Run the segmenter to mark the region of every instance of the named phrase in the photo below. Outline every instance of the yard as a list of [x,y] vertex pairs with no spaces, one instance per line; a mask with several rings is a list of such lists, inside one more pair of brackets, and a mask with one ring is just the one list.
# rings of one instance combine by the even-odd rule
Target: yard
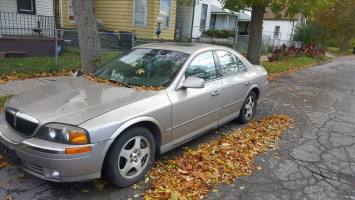
[[[58,65],[55,64],[55,57],[40,57],[12,58],[0,59],[0,77],[9,75],[13,75],[15,73],[19,75],[24,74],[34,74],[46,72],[50,73],[53,72],[65,70],[69,70],[78,69],[80,66],[80,56],[78,50],[74,49],[67,49],[63,54],[63,55],[58,58]],[[113,58],[119,55],[121,53],[118,51],[104,51],[100,64],[104,63]]]
[[271,75],[276,73],[280,73],[287,72],[291,70],[293,70],[309,66],[319,63],[319,62],[320,61],[315,58],[308,57],[304,56],[304,57],[291,58],[284,60],[279,61],[269,62],[268,61],[262,62],[262,64],[268,72]]

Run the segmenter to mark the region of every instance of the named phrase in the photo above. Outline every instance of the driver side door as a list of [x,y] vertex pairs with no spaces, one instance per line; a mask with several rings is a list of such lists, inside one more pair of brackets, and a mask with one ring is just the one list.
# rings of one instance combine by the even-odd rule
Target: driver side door
[[217,72],[216,64],[213,52],[211,51],[207,51],[196,56],[189,65],[185,73],[185,77],[194,76],[205,80],[205,88],[183,88],[170,94],[169,97],[172,103],[172,126],[173,140],[177,140],[178,143],[190,139],[194,136],[211,129],[218,127],[218,122],[220,115],[220,99],[222,91],[222,83]]

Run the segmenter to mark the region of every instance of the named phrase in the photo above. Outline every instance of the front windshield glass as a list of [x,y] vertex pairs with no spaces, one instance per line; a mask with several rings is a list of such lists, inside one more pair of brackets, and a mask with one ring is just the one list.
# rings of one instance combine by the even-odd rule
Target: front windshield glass
[[100,69],[95,73],[95,76],[113,81],[120,82],[129,85],[138,85],[158,87],[165,86],[170,83],[180,68],[185,62],[189,55],[184,53],[168,50],[155,49],[143,48],[139,48],[133,50],[126,54],[118,57],[112,60],[106,64]]

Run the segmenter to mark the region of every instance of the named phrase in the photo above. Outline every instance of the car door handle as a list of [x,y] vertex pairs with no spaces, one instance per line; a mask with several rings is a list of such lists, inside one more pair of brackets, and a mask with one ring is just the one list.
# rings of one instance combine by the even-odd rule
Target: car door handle
[[216,90],[211,93],[212,96],[216,96],[220,94],[222,91],[223,90]]
[[248,86],[252,84],[252,81],[248,81],[244,82],[245,86]]

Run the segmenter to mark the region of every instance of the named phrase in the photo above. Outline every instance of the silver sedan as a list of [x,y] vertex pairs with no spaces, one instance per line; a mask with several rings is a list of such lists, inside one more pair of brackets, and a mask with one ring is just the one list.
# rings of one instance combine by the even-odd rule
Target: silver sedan
[[25,171],[38,177],[52,181],[61,182],[80,181],[105,177],[114,184],[121,187],[129,186],[141,180],[152,165],[155,155],[164,153],[210,130],[218,127],[236,118],[242,123],[246,123],[253,118],[257,104],[264,94],[268,84],[266,71],[262,66],[252,65],[241,55],[232,49],[216,45],[198,44],[160,43],[139,46],[105,64],[97,71],[89,76],[74,76],[67,79],[42,86],[15,96],[6,104],[5,121],[0,126],[0,145],[4,148],[9,161],[16,163]]

